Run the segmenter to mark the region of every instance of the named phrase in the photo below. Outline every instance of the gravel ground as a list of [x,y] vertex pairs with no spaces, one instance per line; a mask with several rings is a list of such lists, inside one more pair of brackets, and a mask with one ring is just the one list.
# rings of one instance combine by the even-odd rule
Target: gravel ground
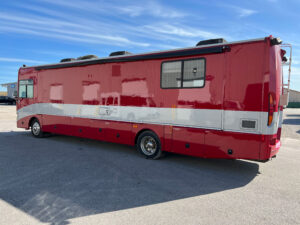
[[286,109],[284,115],[282,139],[283,144],[277,158],[267,163],[261,163],[239,160],[234,161],[202,159],[178,155],[169,155],[164,159],[155,161],[142,158],[132,147],[72,137],[56,136],[40,139],[33,138],[28,130],[16,129],[16,115],[14,106],[0,105],[0,224],[10,225],[37,224],[57,224],[61,225],[70,224],[118,224],[122,225],[145,224],[168,224],[172,225],[193,224],[267,224],[300,224],[300,109]]

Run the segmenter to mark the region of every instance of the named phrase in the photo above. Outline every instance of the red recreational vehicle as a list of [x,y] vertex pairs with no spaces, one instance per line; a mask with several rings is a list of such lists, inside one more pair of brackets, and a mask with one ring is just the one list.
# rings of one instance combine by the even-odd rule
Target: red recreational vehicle
[[18,78],[17,127],[31,130],[34,137],[42,137],[45,132],[82,137],[137,146],[138,150],[148,158],[159,158],[164,151],[209,158],[247,159],[265,161],[277,155],[280,145],[281,122],[283,107],[286,103],[286,96],[283,92],[282,64],[286,59],[280,40],[271,36],[266,38],[228,43],[223,38],[199,42],[196,47],[140,54],[131,54],[127,52],[116,52],[105,58],[83,57],[76,60],[66,59],[60,63],[20,68]]

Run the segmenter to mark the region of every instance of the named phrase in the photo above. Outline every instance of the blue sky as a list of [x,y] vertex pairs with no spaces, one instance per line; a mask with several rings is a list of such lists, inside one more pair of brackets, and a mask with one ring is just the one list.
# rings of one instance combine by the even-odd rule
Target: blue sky
[[58,62],[62,58],[82,56],[88,54],[95,54],[101,57],[106,57],[111,51],[125,50],[135,53],[194,46],[199,40],[222,37],[229,41],[234,41],[264,37],[271,35],[279,37],[285,42],[293,44],[293,59],[291,87],[300,91],[300,44],[299,39],[300,35],[300,0],[281,1],[277,0],[227,1],[206,0],[140,1],[136,0],[132,1],[114,0],[107,1],[61,0],[13,0],[13,1],[0,1],[0,83],[16,81],[18,68],[24,64],[33,65]]

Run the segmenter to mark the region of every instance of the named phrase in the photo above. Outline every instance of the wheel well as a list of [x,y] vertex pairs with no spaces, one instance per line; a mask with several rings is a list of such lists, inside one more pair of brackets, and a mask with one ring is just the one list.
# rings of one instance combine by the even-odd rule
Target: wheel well
[[134,142],[136,145],[139,136],[144,132],[146,131],[150,131],[153,132],[157,137],[157,135],[153,130],[149,129],[144,129],[140,130],[136,135],[135,138],[135,142]]
[[32,122],[34,121],[32,120],[36,120],[34,119],[39,120],[35,117],[32,117],[29,121],[28,127],[30,127]]

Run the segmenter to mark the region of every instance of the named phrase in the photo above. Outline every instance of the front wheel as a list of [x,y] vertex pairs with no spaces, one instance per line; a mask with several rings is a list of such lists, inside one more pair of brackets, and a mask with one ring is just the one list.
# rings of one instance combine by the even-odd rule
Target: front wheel
[[39,121],[36,119],[34,119],[31,124],[31,132],[34,137],[39,138],[43,137],[43,132],[40,125]]
[[141,154],[147,158],[156,159],[162,157],[163,153],[161,149],[161,144],[159,139],[156,134],[150,131],[146,131],[142,133],[138,138],[136,146],[138,150]]

